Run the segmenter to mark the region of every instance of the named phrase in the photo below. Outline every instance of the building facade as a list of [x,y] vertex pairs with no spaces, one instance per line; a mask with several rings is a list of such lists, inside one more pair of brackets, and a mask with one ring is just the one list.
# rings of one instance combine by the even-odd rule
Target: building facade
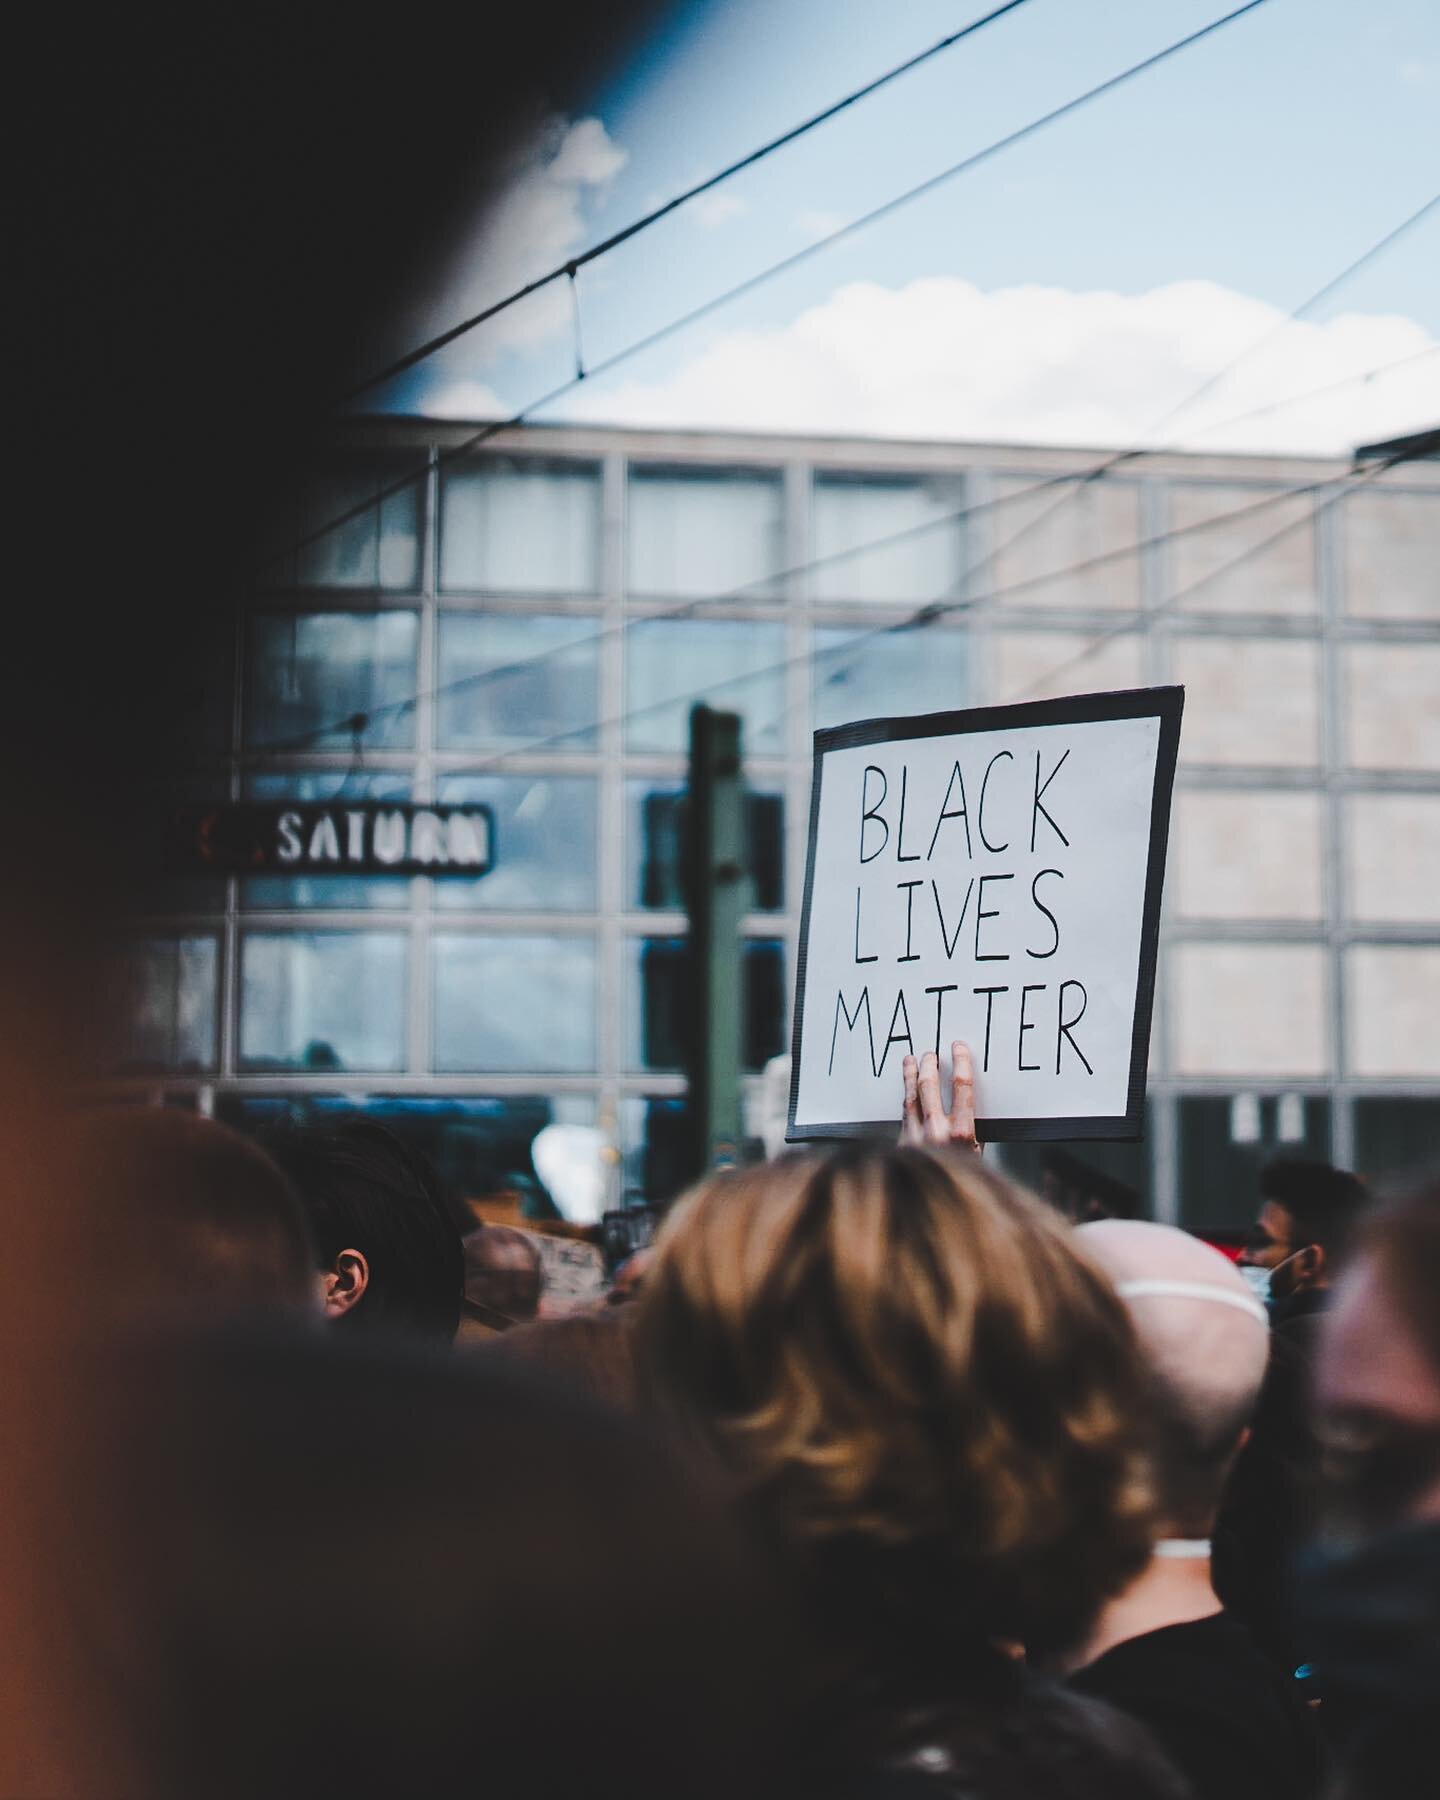
[[[745,925],[746,1059],[753,1078],[787,1040],[815,727],[860,718],[1174,681],[1187,686],[1143,1144],[1076,1147],[1082,1156],[1143,1190],[1156,1216],[1204,1226],[1247,1217],[1256,1159],[1288,1149],[1386,1174],[1440,1146],[1440,464],[1376,469],[1308,459],[1169,454],[1118,459],[1057,449],[569,428],[513,429],[459,455],[474,427],[392,419],[348,426],[330,465],[267,532],[234,644],[217,645],[195,701],[205,753],[173,786],[187,797],[485,799],[495,810],[499,864],[482,879],[191,876],[158,890],[118,951],[132,1024],[108,1055],[103,1087],[253,1125],[288,1110],[364,1104],[419,1135],[453,1178],[474,1193],[530,1171],[528,1142],[550,1120],[598,1125],[614,1147],[614,1198],[663,1198],[673,1182],[685,927],[678,860],[688,708],[699,698],[742,715],[756,903]],[[1035,1151],[1007,1158],[1033,1177]]]

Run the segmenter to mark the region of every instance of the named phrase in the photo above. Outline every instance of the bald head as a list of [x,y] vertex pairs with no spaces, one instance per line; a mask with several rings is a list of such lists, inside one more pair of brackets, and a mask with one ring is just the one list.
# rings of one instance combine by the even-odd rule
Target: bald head
[[1160,1415],[1157,1454],[1160,1478],[1172,1524],[1190,1534],[1207,1535],[1227,1471],[1253,1413],[1267,1365],[1270,1338],[1265,1312],[1227,1258],[1206,1244],[1172,1227],[1144,1222],[1109,1220],[1079,1227],[1076,1239],[1109,1276],[1129,1309],[1143,1351],[1155,1377]]

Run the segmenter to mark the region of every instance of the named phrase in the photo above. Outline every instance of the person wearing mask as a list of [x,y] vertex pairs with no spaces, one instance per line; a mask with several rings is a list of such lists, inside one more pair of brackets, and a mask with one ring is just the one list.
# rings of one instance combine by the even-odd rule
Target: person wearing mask
[[1440,1181],[1432,1178],[1361,1225],[1352,1265],[1341,1278],[1321,1333],[1317,1377],[1323,1482],[1320,1543],[1301,1564],[1297,1590],[1300,1618],[1314,1655],[1323,1716],[1343,1755],[1342,1800],[1403,1800],[1433,1789],[1436,1762],[1434,1718],[1440,1699],[1440,1274]]
[[464,1283],[464,1255],[459,1226],[443,1195],[438,1176],[429,1162],[379,1123],[352,1118],[332,1127],[281,1128],[264,1139],[267,1150],[288,1176],[301,1202],[316,1249],[322,1309],[330,1324],[347,1332],[401,1334],[450,1345],[459,1325]]
[[1109,1221],[1079,1227],[1079,1243],[1109,1274],[1132,1317],[1145,1363],[1153,1377],[1152,1452],[1160,1505],[1160,1534],[1149,1561],[1128,1587],[1104,1607],[1079,1658],[1072,1685],[1119,1707],[1144,1723],[1203,1800],[1300,1800],[1316,1792],[1324,1771],[1319,1731],[1295,1684],[1267,1662],[1245,1627],[1223,1609],[1212,1582],[1210,1541],[1225,1480],[1248,1431],[1268,1361],[1267,1314],[1226,1257],[1183,1231],[1155,1223]]
[[1271,1358],[1255,1414],[1251,1437],[1238,1459],[1221,1514],[1216,1539],[1217,1580],[1228,1605],[1247,1622],[1264,1648],[1280,1666],[1291,1672],[1306,1659],[1291,1616],[1289,1570],[1295,1554],[1314,1530],[1319,1454],[1313,1426],[1314,1362],[1322,1321],[1356,1227],[1369,1202],[1368,1190],[1356,1175],[1316,1162],[1278,1159],[1260,1171],[1261,1208],[1236,1266],[1271,1312]]
[[[741,1516],[789,1588],[808,1631],[806,1721],[811,1791],[833,1795],[1136,1800],[1185,1790],[1139,1725],[1042,1677],[1036,1665],[1088,1637],[1098,1610],[1141,1572],[1151,1551],[1151,1502],[1143,1428],[1146,1385],[1125,1307],[1052,1210],[987,1172],[976,1155],[906,1145],[891,1150],[855,1145],[828,1157],[801,1155],[712,1177],[676,1203],[634,1309],[641,1378],[699,1457],[719,1468]],[[907,1130],[974,1147],[963,1091],[944,1113],[930,1059],[907,1072]]]

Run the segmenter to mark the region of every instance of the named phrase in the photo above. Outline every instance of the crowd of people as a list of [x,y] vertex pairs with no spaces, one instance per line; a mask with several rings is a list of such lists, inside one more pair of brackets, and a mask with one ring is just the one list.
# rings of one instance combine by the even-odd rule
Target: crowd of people
[[1427,1790],[1429,1710],[1440,1691],[1440,1186],[1377,1199],[1356,1177],[1314,1162],[1269,1165],[1239,1260],[1177,1228],[1121,1216],[1075,1220],[995,1173],[976,1141],[968,1051],[957,1043],[948,1094],[934,1055],[905,1061],[899,1144],[858,1143],[715,1174],[675,1201],[657,1243],[621,1265],[598,1304],[545,1318],[543,1265],[527,1232],[475,1220],[412,1147],[362,1119],[248,1141],[212,1122],[161,1111],[119,1110],[81,1120],[70,1146],[77,1189],[96,1198],[77,1250],[78,1338],[97,1406],[73,1479],[105,1505],[106,1556],[84,1558],[68,1602],[89,1660],[87,1692],[114,1724],[116,1793],[191,1796],[580,1792],[1023,1800],[1358,1800]]

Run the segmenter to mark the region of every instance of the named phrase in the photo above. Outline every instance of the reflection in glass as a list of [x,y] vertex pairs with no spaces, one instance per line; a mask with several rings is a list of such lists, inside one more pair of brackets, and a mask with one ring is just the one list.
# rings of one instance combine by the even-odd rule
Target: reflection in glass
[[[367,588],[413,591],[420,586],[420,550],[426,473],[424,463],[366,460],[332,467],[313,476],[302,493],[292,544],[320,533],[296,552],[294,563],[294,584],[303,587]],[[402,479],[405,484],[353,517],[345,516]]]
[[345,721],[357,713],[376,714],[363,739],[370,748],[405,747],[414,742],[414,710],[400,704],[413,698],[417,689],[418,617],[405,609],[367,613],[260,614],[251,621],[245,741],[261,746],[324,732],[308,740],[306,749],[348,748],[353,737]]
[[322,1073],[346,1070],[397,1071],[405,1066],[405,1003],[407,938],[399,932],[251,932],[241,940],[241,1066],[247,1070],[278,1069]]
[[[243,878],[239,884],[240,906],[245,910],[332,909],[403,909],[409,904],[410,879],[402,876],[359,876],[339,874],[308,874],[299,876],[269,875]],[[338,806],[348,798],[360,801],[373,799],[408,800],[409,788],[395,788],[390,771],[385,774],[383,795],[373,795],[368,778],[349,779],[329,770],[319,774],[251,775],[246,783],[248,796],[257,800],[287,799],[335,801]]]
[[[691,959],[689,940],[682,937],[655,937],[630,940],[627,988],[627,1068],[678,1072],[685,1066],[688,1034],[693,1014],[689,993]],[[785,945],[779,940],[745,939],[742,952],[744,1011],[742,1030],[743,1068],[754,1073],[784,1048],[785,996]]]
[[187,936],[149,936],[128,941],[120,951],[116,969],[115,1022],[119,1039],[113,1060],[118,1071],[203,1072],[216,1065],[218,941],[212,934]]
[[[378,1121],[428,1156],[451,1194],[462,1203],[504,1190],[521,1191],[523,1209],[529,1217],[532,1196],[523,1184],[532,1184],[543,1204],[530,1153],[535,1136],[550,1124],[595,1125],[595,1101],[590,1095],[444,1097],[374,1094],[360,1096],[301,1094],[287,1097],[223,1094],[216,1096],[216,1115],[223,1122],[250,1134],[279,1125],[332,1124],[343,1118],[360,1117]],[[544,1205],[533,1216],[554,1216]]]
[[559,737],[556,749],[583,750],[594,746],[598,716],[598,619],[450,612],[439,615],[440,694],[437,703],[438,743],[444,749],[515,747]]
[[441,589],[512,593],[589,594],[599,589],[600,480],[598,466],[554,464],[534,459],[487,457],[469,465],[447,468],[441,476]]
[[954,516],[961,507],[960,486],[954,478],[816,475],[813,493],[814,554],[820,565],[813,574],[813,593],[817,599],[911,604],[948,597],[959,592],[963,575],[961,521]]
[[509,776],[458,776],[441,779],[437,796],[442,803],[485,802],[494,810],[496,840],[496,866],[479,880],[451,879],[434,882],[435,905],[442,910],[464,909],[589,911],[596,905],[597,783],[586,777]]
[[445,935],[434,939],[434,1002],[435,1068],[442,1072],[588,1072],[596,1069],[596,945],[592,936]]
[[[631,781],[627,787],[627,906],[647,910],[683,910],[686,904],[683,881],[687,789],[672,783]],[[784,802],[781,793],[748,791],[745,796],[748,858],[753,887],[752,907],[760,912],[784,909]]]
[[816,628],[813,634],[812,686],[814,727],[820,729],[866,719],[923,714],[964,708],[969,700],[969,645],[962,631],[934,626],[902,631],[875,633],[873,629]]
[[747,599],[764,599],[777,591],[772,580],[783,568],[783,495],[779,474],[632,467],[629,488],[629,589],[631,593],[662,596],[711,596],[743,589]]
[[693,1173],[686,1100],[672,1097],[633,1097],[622,1100],[620,1110],[624,1142],[625,1204],[662,1204],[674,1198],[689,1182]]
[[779,623],[661,619],[634,621],[626,632],[627,674],[627,747],[633,752],[681,753],[688,747],[690,708],[699,701],[741,714],[743,748],[746,755],[774,754],[782,749],[785,705],[784,628]]
[[[1234,1108],[1230,1097],[1187,1096],[1179,1099],[1181,1182],[1180,1224],[1190,1230],[1244,1231],[1251,1225],[1259,1206],[1258,1175],[1261,1165],[1277,1156],[1326,1161],[1330,1156],[1330,1101],[1322,1096],[1257,1096],[1253,1107]],[[1237,1128],[1242,1118],[1250,1122],[1243,1132]]]

